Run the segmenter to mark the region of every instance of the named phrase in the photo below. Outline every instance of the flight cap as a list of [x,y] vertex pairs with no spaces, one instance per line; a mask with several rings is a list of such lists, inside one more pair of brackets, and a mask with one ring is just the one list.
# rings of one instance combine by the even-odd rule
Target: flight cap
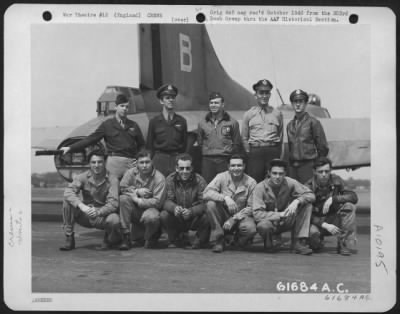
[[304,91],[300,89],[298,89],[294,91],[290,94],[290,100],[291,102],[295,100],[296,99],[304,99],[306,103],[307,101],[308,103],[308,94]]
[[118,94],[116,98],[116,105],[123,104],[123,103],[127,103],[129,102],[127,97],[123,94]]
[[211,92],[209,96],[209,100],[215,99],[217,98],[221,98],[223,102],[224,100],[224,98],[221,93],[217,92]]
[[275,166],[282,167],[286,170],[288,166],[288,164],[285,160],[279,159],[272,159],[269,163],[269,170],[270,170]]
[[260,80],[252,86],[254,91],[256,91],[261,87],[269,87],[271,90],[273,87],[272,83],[268,80],[267,79],[263,79],[261,80]]
[[167,95],[171,95],[176,97],[178,93],[178,91],[177,87],[176,87],[171,84],[167,84],[163,85],[158,89],[156,94],[159,99],[164,96]]

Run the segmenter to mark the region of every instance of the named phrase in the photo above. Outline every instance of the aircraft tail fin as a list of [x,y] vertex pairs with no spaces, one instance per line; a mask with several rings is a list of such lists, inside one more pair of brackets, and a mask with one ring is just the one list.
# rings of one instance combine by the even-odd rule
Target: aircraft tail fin
[[254,104],[254,97],[248,90],[229,77],[218,59],[206,29],[204,25],[188,24],[141,24],[139,28],[140,48],[140,89],[145,90],[154,90],[163,84],[171,83],[178,87],[179,91],[178,97],[184,97],[179,102],[183,107],[177,110],[208,110],[208,96],[213,90],[222,93],[229,110],[245,110]]

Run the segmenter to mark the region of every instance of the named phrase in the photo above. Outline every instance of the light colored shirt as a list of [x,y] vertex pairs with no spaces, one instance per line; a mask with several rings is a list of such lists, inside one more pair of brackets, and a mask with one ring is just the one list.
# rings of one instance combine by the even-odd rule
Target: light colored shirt
[[247,147],[252,144],[277,143],[281,143],[283,139],[283,116],[281,112],[271,107],[267,107],[267,112],[259,106],[254,106],[245,112],[242,123],[242,138],[243,144]]
[[203,199],[206,200],[210,200],[218,202],[223,202],[225,196],[228,196],[234,200],[237,206],[239,211],[248,206],[251,206],[250,202],[252,198],[252,194],[254,189],[256,185],[256,181],[248,175],[244,174],[242,179],[239,184],[237,189],[229,172],[229,171],[227,171],[218,174],[208,185],[204,190]]
[[303,205],[309,203],[313,203],[315,200],[315,195],[308,187],[289,177],[285,177],[279,190],[278,195],[275,194],[268,178],[257,184],[254,190],[252,202],[252,206],[253,216],[256,222],[258,222],[266,218],[272,220],[280,218],[278,213],[285,210],[293,200],[297,199],[301,203],[298,205]]
[[[106,174],[103,180],[96,182],[93,177],[92,171],[88,170],[76,176],[73,181],[65,190],[64,195],[65,200],[73,206],[78,207],[82,202],[86,205],[92,205],[99,210],[99,216],[108,216],[109,214],[117,211],[119,204],[119,181],[114,177]],[[82,192],[82,198],[80,195]]]
[[138,206],[142,209],[155,208],[160,209],[164,201],[165,197],[165,178],[162,173],[154,168],[150,176],[144,180],[140,176],[139,172],[137,168],[132,168],[127,170],[122,179],[120,185],[121,194],[130,195],[135,194],[137,189],[143,188],[147,188],[152,192],[152,196],[148,198],[139,198]]

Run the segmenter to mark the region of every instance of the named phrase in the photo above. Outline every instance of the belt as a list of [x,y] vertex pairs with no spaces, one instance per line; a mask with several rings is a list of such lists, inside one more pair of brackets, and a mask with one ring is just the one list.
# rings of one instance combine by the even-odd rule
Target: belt
[[162,151],[158,150],[154,152],[157,153],[158,153],[170,155],[179,154],[179,152],[175,151]]
[[135,159],[135,157],[132,157],[128,156],[125,154],[120,153],[116,152],[111,152],[107,155],[111,156],[120,157],[130,158]]
[[280,144],[277,142],[268,142],[264,143],[251,143],[250,146],[253,147],[272,147],[277,146]]

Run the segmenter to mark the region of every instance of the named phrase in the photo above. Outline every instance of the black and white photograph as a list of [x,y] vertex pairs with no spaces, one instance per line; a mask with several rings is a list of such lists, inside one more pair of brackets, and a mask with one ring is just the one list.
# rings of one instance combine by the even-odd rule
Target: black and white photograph
[[396,244],[395,168],[395,14],[386,8],[334,7],[207,6],[112,6],[14,5],[5,14],[5,178],[11,183],[5,188],[4,272],[5,302],[12,309],[70,310],[307,311],[386,311],[395,304]]

